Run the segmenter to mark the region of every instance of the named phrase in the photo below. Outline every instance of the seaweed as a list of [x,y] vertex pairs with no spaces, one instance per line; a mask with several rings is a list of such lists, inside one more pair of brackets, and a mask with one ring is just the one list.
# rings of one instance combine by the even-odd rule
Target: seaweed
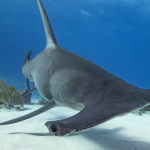
[[9,85],[7,86],[4,80],[0,79],[0,105],[11,106],[20,105],[22,108],[24,105],[24,99],[23,97],[17,89],[11,85]]

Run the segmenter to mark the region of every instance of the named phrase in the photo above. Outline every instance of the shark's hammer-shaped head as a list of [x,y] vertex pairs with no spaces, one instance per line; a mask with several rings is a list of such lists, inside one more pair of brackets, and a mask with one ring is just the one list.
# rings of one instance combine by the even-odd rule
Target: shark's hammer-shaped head
[[32,74],[32,66],[30,62],[31,61],[27,62],[24,66],[23,65],[22,72],[24,76],[32,81],[33,81]]
[[23,63],[23,67],[22,72],[26,79],[28,88],[30,91],[29,80],[29,79],[33,81],[31,73],[31,69],[30,65],[31,67],[30,62],[30,57],[32,53],[31,49],[30,52],[29,50],[25,56],[24,55]]

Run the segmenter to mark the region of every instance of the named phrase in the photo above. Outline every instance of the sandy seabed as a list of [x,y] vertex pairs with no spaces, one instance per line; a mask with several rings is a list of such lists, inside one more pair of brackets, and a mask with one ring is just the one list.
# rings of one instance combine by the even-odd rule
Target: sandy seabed
[[[44,113],[27,120],[17,123],[10,125],[0,126],[0,150],[150,150],[150,115],[136,116],[138,115],[129,114],[125,116],[115,118],[84,132],[76,133],[71,133],[70,135],[63,137],[58,137],[51,134],[48,130],[44,124],[50,120],[58,120],[66,118],[78,113],[77,111],[66,108],[61,107],[57,107],[50,110]],[[32,105],[24,105],[28,110],[20,112],[14,111],[11,112],[3,111],[0,112],[0,122],[7,121],[7,120],[19,117],[29,113],[43,106],[39,105],[33,105],[37,102],[34,101]]]

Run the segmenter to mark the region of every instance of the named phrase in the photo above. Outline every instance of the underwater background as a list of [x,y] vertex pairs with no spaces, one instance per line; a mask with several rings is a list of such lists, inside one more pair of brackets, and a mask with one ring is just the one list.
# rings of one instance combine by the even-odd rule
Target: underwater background
[[[42,0],[52,27],[55,37],[59,45],[63,48],[79,55],[91,61],[133,85],[143,88],[150,89],[150,0],[73,0]],[[33,58],[45,48],[46,42],[44,28],[38,6],[36,0],[1,0],[0,5],[0,78],[6,81],[7,84],[11,84],[20,90],[26,89],[27,87],[25,78],[22,73],[22,66],[24,55],[30,50],[32,50],[31,60]],[[39,97],[38,91],[34,91],[33,97]]]

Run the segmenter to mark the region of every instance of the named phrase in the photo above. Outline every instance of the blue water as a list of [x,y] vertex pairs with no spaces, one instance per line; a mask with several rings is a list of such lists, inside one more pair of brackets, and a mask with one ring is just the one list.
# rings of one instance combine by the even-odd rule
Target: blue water
[[[42,0],[43,4],[45,8],[58,44],[63,48],[79,55],[93,62],[126,81],[136,86],[143,88],[150,88],[150,1],[146,0],[71,0]],[[18,89],[23,89],[27,88],[25,79],[22,73],[22,65],[24,54],[30,50],[32,50],[32,59],[45,48],[46,43],[44,30],[40,13],[36,0],[1,0],[0,5],[0,78],[4,79],[9,84],[13,84]],[[38,95],[38,91],[33,94]]]

